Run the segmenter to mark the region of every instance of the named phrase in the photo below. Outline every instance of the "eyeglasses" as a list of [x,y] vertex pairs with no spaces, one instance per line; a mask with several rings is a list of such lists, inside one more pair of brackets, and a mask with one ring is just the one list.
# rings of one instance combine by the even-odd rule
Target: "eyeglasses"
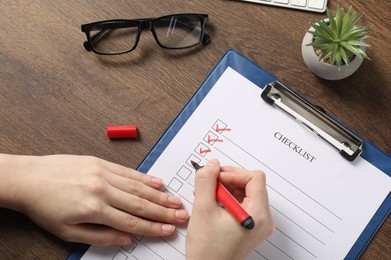
[[201,43],[205,45],[209,44],[210,40],[209,36],[204,33],[204,28],[208,18],[208,14],[174,14],[156,18],[152,18],[128,20],[109,20],[96,22],[82,25],[81,29],[86,35],[87,39],[84,43],[84,46],[87,51],[92,51],[95,53],[105,55],[115,55],[130,52],[136,48],[143,30],[147,29],[151,30],[155,40],[160,47],[167,49],[181,49],[193,47]]

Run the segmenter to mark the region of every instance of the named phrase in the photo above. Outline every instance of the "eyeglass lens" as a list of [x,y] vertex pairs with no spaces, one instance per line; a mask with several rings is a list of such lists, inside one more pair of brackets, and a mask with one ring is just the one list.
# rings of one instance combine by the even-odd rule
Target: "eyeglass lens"
[[[176,15],[159,18],[152,21],[152,31],[156,40],[161,47],[177,49],[191,47],[197,44],[202,40],[203,32],[203,18],[196,16],[174,16]],[[111,21],[106,24],[103,23],[90,28],[90,40],[91,46],[96,52],[106,54],[117,54],[127,52],[133,50],[136,46],[140,37],[141,29],[139,29],[141,22],[136,20],[132,21],[128,20],[126,21]]]
[[155,33],[157,41],[163,46],[167,48],[184,48],[193,46],[197,44],[201,41],[203,29],[200,17],[188,16],[181,16],[177,17],[173,16],[174,17],[168,17],[155,20],[153,24],[153,29]]
[[99,53],[112,54],[123,53],[132,50],[136,45],[138,38],[138,23],[127,23],[126,26],[117,26],[115,22],[105,26],[101,29],[102,26],[91,27],[91,31],[90,40],[92,47],[95,51]]

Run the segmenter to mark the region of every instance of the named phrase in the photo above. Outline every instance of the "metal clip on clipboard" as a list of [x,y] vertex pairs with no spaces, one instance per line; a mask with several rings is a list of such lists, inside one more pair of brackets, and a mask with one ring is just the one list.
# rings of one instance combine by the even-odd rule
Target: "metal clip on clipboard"
[[309,129],[318,136],[338,150],[341,155],[350,161],[352,161],[361,154],[364,142],[353,133],[330,116],[320,107],[312,104],[278,81],[273,81],[265,86],[265,88],[261,95],[262,98],[268,103],[278,108],[290,116]]

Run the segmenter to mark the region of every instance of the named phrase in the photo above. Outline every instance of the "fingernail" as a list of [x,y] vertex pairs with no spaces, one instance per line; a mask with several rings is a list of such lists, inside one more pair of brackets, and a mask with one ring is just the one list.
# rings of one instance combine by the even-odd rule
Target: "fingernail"
[[181,201],[178,197],[171,195],[169,195],[168,200],[169,202],[174,204],[177,205],[181,203]]
[[163,180],[160,178],[156,177],[152,177],[151,181],[153,181],[151,182],[159,186],[163,184]]
[[167,224],[163,224],[162,226],[162,230],[166,232],[173,232],[175,228],[175,226]]
[[176,210],[175,214],[176,218],[180,219],[185,220],[189,217],[188,212],[185,210]]

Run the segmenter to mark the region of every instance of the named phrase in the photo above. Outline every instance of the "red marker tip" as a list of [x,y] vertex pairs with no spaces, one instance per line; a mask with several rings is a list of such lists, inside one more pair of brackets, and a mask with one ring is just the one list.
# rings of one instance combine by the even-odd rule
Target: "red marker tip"
[[194,164],[196,163],[192,160],[190,161],[193,166]]

